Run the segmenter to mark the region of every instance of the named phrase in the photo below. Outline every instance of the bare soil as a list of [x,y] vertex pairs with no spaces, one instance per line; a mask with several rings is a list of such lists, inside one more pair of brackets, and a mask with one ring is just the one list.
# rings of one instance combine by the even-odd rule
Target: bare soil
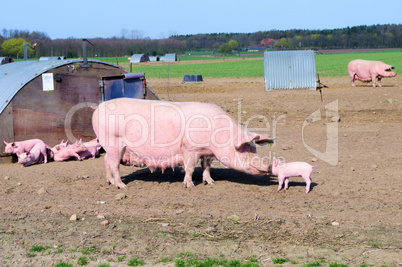
[[[318,149],[318,165],[312,174],[313,184],[311,192],[305,195],[303,178],[290,178],[290,190],[277,192],[277,178],[271,175],[253,176],[238,172],[215,163],[211,173],[216,185],[202,185],[201,169],[197,168],[193,178],[196,187],[185,189],[182,184],[184,173],[179,169],[152,173],[147,169],[121,166],[121,174],[129,189],[121,191],[105,182],[103,157],[92,160],[39,164],[24,168],[17,163],[0,164],[0,266],[52,266],[61,261],[78,266],[79,257],[87,257],[89,266],[97,266],[101,263],[107,263],[111,266],[126,266],[131,258],[143,259],[147,265],[173,266],[175,262],[157,263],[162,258],[175,258],[181,253],[191,253],[199,259],[209,257],[247,262],[248,257],[258,259],[259,266],[274,266],[272,258],[286,258],[298,264],[287,262],[282,266],[299,266],[309,262],[321,261],[324,267],[333,261],[351,266],[370,265],[402,266],[401,202],[402,176],[402,75],[389,79],[383,79],[383,87],[372,88],[370,84],[357,83],[357,87],[351,87],[348,77],[320,79],[330,88],[323,89],[323,103],[318,91],[300,90],[279,90],[265,92],[263,79],[206,79],[199,83],[184,83],[179,79],[148,79],[148,84],[163,100],[208,102],[217,104],[246,126],[271,137],[278,136],[275,146],[259,148],[259,155],[266,157],[281,157],[286,161],[304,161],[315,164],[312,160],[316,156],[306,148]],[[327,128],[334,123],[338,132],[332,144],[338,143],[336,164],[330,164],[320,158],[327,150]],[[338,105],[332,112],[324,107],[330,103]],[[102,215],[111,223],[106,226],[101,226]],[[36,246],[43,246],[46,250],[39,252],[31,251]],[[126,198],[116,200],[115,195],[125,192]],[[74,213],[78,220],[69,220]]]

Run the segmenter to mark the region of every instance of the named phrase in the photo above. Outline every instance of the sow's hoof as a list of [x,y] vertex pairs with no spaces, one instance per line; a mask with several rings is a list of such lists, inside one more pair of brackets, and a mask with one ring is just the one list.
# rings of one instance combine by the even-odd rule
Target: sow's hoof
[[194,187],[194,185],[192,181],[184,181],[183,183],[185,188],[189,188]]
[[122,182],[116,182],[113,178],[109,180],[106,181],[110,184],[115,186],[119,189],[128,189],[128,187]]
[[118,183],[115,185],[117,188],[124,189],[128,189],[128,188],[125,184],[121,182],[122,183]]

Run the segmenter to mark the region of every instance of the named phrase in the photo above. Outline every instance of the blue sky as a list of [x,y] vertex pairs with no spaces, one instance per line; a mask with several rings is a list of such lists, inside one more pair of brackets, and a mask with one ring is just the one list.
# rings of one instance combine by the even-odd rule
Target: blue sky
[[13,1],[5,0],[0,0],[1,5],[0,24],[0,29],[12,29],[45,32],[51,39],[66,38],[91,38],[100,37],[105,38],[125,36],[129,38],[134,37],[158,39],[168,37],[173,34],[222,33],[248,33],[271,30],[306,29],[316,30],[342,28],[363,25],[386,24],[402,24],[402,0],[320,0],[254,0],[246,1],[230,0],[205,0],[201,1],[181,0],[116,0],[112,1],[100,0],[40,0],[36,1],[20,0]]

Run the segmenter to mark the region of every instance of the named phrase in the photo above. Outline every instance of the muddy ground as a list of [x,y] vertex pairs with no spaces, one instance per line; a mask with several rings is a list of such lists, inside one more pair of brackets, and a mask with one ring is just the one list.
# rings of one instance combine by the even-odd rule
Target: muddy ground
[[[314,165],[313,159],[318,153],[318,165],[312,174],[313,184],[311,193],[305,194],[303,178],[291,178],[289,190],[277,192],[277,178],[273,176],[253,176],[231,170],[215,162],[211,173],[216,182],[214,186],[202,184],[201,169],[197,168],[193,178],[196,187],[187,189],[182,186],[183,172],[179,169],[151,174],[149,170],[122,166],[121,171],[127,190],[120,190],[105,183],[103,157],[93,160],[41,164],[23,168],[17,163],[0,164],[0,266],[52,266],[61,261],[78,266],[79,257],[87,257],[89,267],[107,263],[111,266],[126,266],[131,258],[143,259],[147,265],[173,265],[179,254],[190,253],[200,259],[210,258],[246,261],[251,258],[257,259],[260,266],[273,266],[272,258],[290,259],[282,266],[298,266],[310,262],[321,261],[323,267],[334,261],[350,266],[371,265],[402,266],[401,202],[402,146],[402,74],[395,78],[383,80],[383,88],[372,88],[370,84],[357,83],[357,87],[351,88],[348,77],[320,79],[330,88],[323,89],[323,103],[318,91],[300,90],[280,90],[265,92],[263,79],[205,79],[200,83],[182,83],[180,79],[148,79],[149,86],[164,100],[210,102],[220,106],[246,126],[270,137],[278,136],[275,146],[259,148],[259,155],[266,157],[281,157],[286,161],[305,161]],[[102,215],[111,223],[106,226],[101,226]],[[115,195],[125,192],[126,198],[115,200]],[[45,247],[41,252],[30,251],[39,246]],[[174,261],[158,263],[162,258],[170,258]],[[78,220],[69,220],[74,213]]]

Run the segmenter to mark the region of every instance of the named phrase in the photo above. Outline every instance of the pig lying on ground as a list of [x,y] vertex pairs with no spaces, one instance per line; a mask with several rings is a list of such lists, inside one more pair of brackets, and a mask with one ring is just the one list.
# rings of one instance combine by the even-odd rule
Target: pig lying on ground
[[82,144],[88,149],[84,151],[78,153],[81,158],[82,159],[91,158],[89,159],[94,159],[100,155],[99,152],[99,151],[101,147],[98,139],[94,139],[90,141]]
[[378,86],[381,87],[381,78],[394,77],[398,74],[392,71],[395,67],[384,63],[380,61],[353,60],[348,63],[348,72],[350,76],[351,80],[352,86],[355,86],[355,80],[359,80],[364,82],[368,82],[373,81],[373,87],[376,87],[376,80],[378,77]]
[[83,145],[81,139],[80,141],[76,141],[74,144],[66,146],[67,147],[62,148],[55,153],[54,154],[53,159],[58,162],[67,160],[71,158],[72,157],[76,158],[78,160],[82,160],[82,159],[78,153],[82,152],[87,150],[87,148]]
[[6,145],[4,153],[16,154],[18,156],[23,153],[25,152],[29,152],[37,143],[44,143],[42,140],[38,139],[32,139],[28,140],[8,143],[7,142],[3,140],[3,141]]
[[64,141],[64,138],[60,143],[60,144],[54,146],[51,150],[54,152],[56,152],[68,146],[68,140],[66,141]]
[[210,175],[210,167],[213,159],[217,159],[225,165],[236,170],[255,175],[266,174],[270,163],[257,156],[255,143],[261,145],[274,141],[258,134],[250,132],[242,126],[219,107],[213,104],[190,102],[170,102],[146,100],[123,98],[119,98],[101,103],[93,114],[92,120],[93,128],[101,145],[106,152],[105,158],[106,180],[117,187],[126,188],[120,177],[119,166],[123,158],[123,163],[132,165],[147,166],[152,170],[156,168],[165,169],[169,167],[183,166],[185,171],[184,183],[186,187],[193,187],[192,176],[198,160],[202,159],[203,180],[209,183],[214,183]]
[[47,150],[51,150],[51,147],[43,143],[38,143],[28,152],[21,153],[18,157],[18,163],[22,163],[22,167],[26,167],[34,163],[34,162],[39,163],[37,164],[42,163],[42,161],[47,164]]
[[306,183],[306,193],[310,192],[311,179],[311,175],[314,167],[317,167],[304,162],[299,162],[283,163],[277,158],[273,157],[272,162],[272,174],[278,176],[278,183],[279,181],[278,192],[282,189],[283,182],[285,182],[285,190],[288,190],[289,177],[303,177]]

